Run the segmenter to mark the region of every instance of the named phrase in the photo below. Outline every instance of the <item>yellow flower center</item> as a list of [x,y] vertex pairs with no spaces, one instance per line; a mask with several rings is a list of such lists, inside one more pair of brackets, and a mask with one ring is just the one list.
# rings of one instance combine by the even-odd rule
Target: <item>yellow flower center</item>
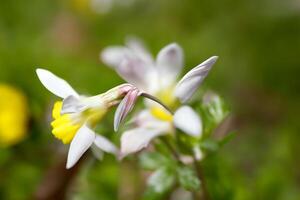
[[155,96],[159,99],[170,108],[173,109],[175,109],[179,104],[178,98],[177,100],[173,95],[174,89],[174,87],[169,87],[167,88],[166,88],[157,92],[157,94]]
[[65,144],[67,144],[71,142],[79,128],[80,128],[81,124],[74,123],[71,118],[70,115],[71,114],[66,114],[62,115],[60,114],[62,107],[62,103],[63,102],[59,101],[54,104],[53,112],[52,110],[52,115],[54,119],[51,125],[53,129],[52,130],[53,135],[57,138],[61,140]]
[[4,84],[0,84],[0,146],[4,146],[4,147],[15,144],[22,140],[25,137],[27,129],[28,113],[28,107],[26,98],[21,92],[14,88]]
[[90,127],[95,127],[100,120],[102,119],[106,112],[106,109],[100,108],[96,109],[88,109],[82,112],[83,113],[78,113],[79,116],[72,116],[72,114],[65,114],[61,115],[62,103],[63,102],[59,101],[54,104],[54,106],[52,114],[54,119],[51,125],[53,129],[52,130],[53,135],[57,138],[61,140],[65,144],[67,144],[71,142],[79,128],[85,123],[88,123]]
[[152,115],[158,119],[164,121],[171,121],[173,120],[173,116],[169,113],[164,108],[156,106],[155,106],[150,109],[152,110],[150,110]]

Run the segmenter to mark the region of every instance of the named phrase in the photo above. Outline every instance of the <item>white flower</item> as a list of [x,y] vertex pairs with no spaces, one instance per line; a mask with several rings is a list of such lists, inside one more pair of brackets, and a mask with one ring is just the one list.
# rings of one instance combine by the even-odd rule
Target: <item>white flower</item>
[[[181,47],[174,43],[168,45],[161,50],[155,61],[140,42],[136,40],[129,40],[125,47],[121,46],[115,46],[104,49],[100,56],[104,62],[116,70],[121,77],[138,88],[147,92],[153,95],[159,99],[169,107],[176,110],[173,116],[159,105],[146,102],[148,108],[140,113],[137,118],[138,123],[136,128],[124,132],[121,139],[121,153],[125,156],[130,153],[137,152],[147,145],[153,138],[165,133],[173,133],[175,127],[181,130],[187,134],[194,137],[201,137],[202,131],[202,124],[201,119],[195,111],[189,106],[180,106],[180,103],[186,103],[193,95],[201,84],[204,78],[206,77],[212,66],[218,60],[216,56],[211,57],[188,72],[182,79],[177,82],[177,79],[183,67],[183,53]],[[114,125],[118,127],[119,123]]]
[[63,101],[56,102],[53,109],[53,116],[54,120],[51,124],[53,128],[52,132],[54,136],[61,140],[66,144],[71,142],[67,162],[67,168],[72,168],[89,147],[93,146],[97,147],[103,151],[110,153],[117,154],[118,150],[109,140],[93,131],[98,122],[100,122],[103,117],[106,113],[109,107],[116,104],[116,100],[129,90],[132,86],[125,84],[112,89],[105,93],[91,97],[87,97],[79,95],[66,81],[43,69],[37,69],[36,72],[40,81],[50,92],[63,99]]

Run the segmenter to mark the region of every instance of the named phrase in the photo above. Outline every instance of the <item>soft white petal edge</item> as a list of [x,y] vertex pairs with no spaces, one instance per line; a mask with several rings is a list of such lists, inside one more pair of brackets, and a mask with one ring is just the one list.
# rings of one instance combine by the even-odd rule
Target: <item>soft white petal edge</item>
[[199,116],[191,107],[187,106],[182,106],[175,112],[173,120],[175,127],[179,128],[180,129],[189,135],[197,137],[200,137],[202,133],[202,122]]
[[128,48],[121,46],[112,46],[104,48],[100,54],[100,58],[102,61],[104,63],[110,67],[115,68],[119,67],[119,66],[124,59],[128,56],[130,52],[129,52]]
[[137,128],[124,132],[121,138],[121,159],[129,154],[137,152],[146,147],[147,147],[151,140],[156,137],[164,133],[160,130],[156,129]]
[[74,96],[78,98],[79,96],[77,92],[64,80],[58,77],[49,71],[47,70],[38,68],[37,70],[36,68],[36,72],[39,79],[46,89],[48,90],[57,96],[62,98],[66,98],[66,97],[71,95]]
[[66,168],[68,169],[74,166],[81,157],[89,148],[93,143],[95,139],[95,133],[90,128],[85,125],[83,125],[78,131],[75,136],[70,145],[68,155]]
[[213,56],[197,66],[191,70],[177,83],[174,94],[177,98],[179,98],[182,103],[184,103],[189,100],[196,91],[201,84],[204,79],[208,74],[211,68],[218,58],[217,56]]
[[161,49],[157,56],[157,60],[156,60],[158,67],[158,71],[163,74],[160,75],[164,76],[171,76],[171,78],[176,78],[179,74],[183,66],[183,51],[181,47],[177,44],[176,43],[172,43],[162,48],[164,49]]
[[61,110],[61,114],[81,112],[87,109],[87,105],[84,104],[80,99],[73,96],[67,96],[63,101],[62,109]]
[[116,146],[106,138],[100,135],[96,135],[96,137],[94,143],[98,148],[108,153],[111,153],[116,155],[118,154],[118,150]]

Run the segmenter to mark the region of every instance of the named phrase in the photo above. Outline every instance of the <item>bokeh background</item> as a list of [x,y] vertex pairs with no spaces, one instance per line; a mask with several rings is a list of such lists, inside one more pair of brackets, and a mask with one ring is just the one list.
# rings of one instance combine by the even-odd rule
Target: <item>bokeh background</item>
[[[219,60],[207,78],[201,90],[213,90],[223,97],[233,113],[229,125],[231,130],[236,130],[237,136],[208,161],[207,174],[209,178],[210,191],[213,191],[213,199],[226,199],[249,200],[254,199],[295,200],[300,199],[300,122],[300,77],[300,2],[295,0],[168,0],[4,0],[0,4],[0,83],[14,87],[25,96],[28,111],[15,109],[10,110],[16,117],[28,112],[28,124],[25,137],[16,144],[0,148],[0,199],[54,199],[53,195],[58,199],[66,195],[70,199],[137,199],[142,190],[139,186],[135,168],[126,162],[118,165],[112,156],[106,155],[101,163],[93,159],[71,171],[64,170],[66,148],[52,136],[49,125],[51,104],[57,99],[42,87],[35,74],[35,68],[40,67],[48,69],[69,81],[79,91],[89,94],[97,94],[123,82],[114,71],[105,66],[99,59],[99,52],[108,45],[124,44],[125,37],[134,36],[142,39],[154,55],[165,45],[171,42],[177,42],[184,48],[186,71],[212,55],[219,55]],[[4,95],[0,93],[0,108],[3,109]],[[19,127],[17,122],[10,127]]]

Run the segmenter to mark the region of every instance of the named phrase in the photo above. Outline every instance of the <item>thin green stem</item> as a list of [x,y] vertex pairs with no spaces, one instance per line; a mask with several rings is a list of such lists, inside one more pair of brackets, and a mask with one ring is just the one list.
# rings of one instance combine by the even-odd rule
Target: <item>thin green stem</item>
[[[196,160],[194,156],[194,166],[196,170],[197,175],[201,182],[202,192],[202,199],[205,200],[211,200],[207,187],[207,185],[203,171],[203,169],[201,163],[201,162]],[[196,196],[200,196],[198,194],[194,194],[196,200]]]
[[171,145],[167,138],[163,137],[161,137],[161,140],[165,145],[171,153],[176,161],[180,163],[181,163],[180,155],[179,154],[175,148]]

